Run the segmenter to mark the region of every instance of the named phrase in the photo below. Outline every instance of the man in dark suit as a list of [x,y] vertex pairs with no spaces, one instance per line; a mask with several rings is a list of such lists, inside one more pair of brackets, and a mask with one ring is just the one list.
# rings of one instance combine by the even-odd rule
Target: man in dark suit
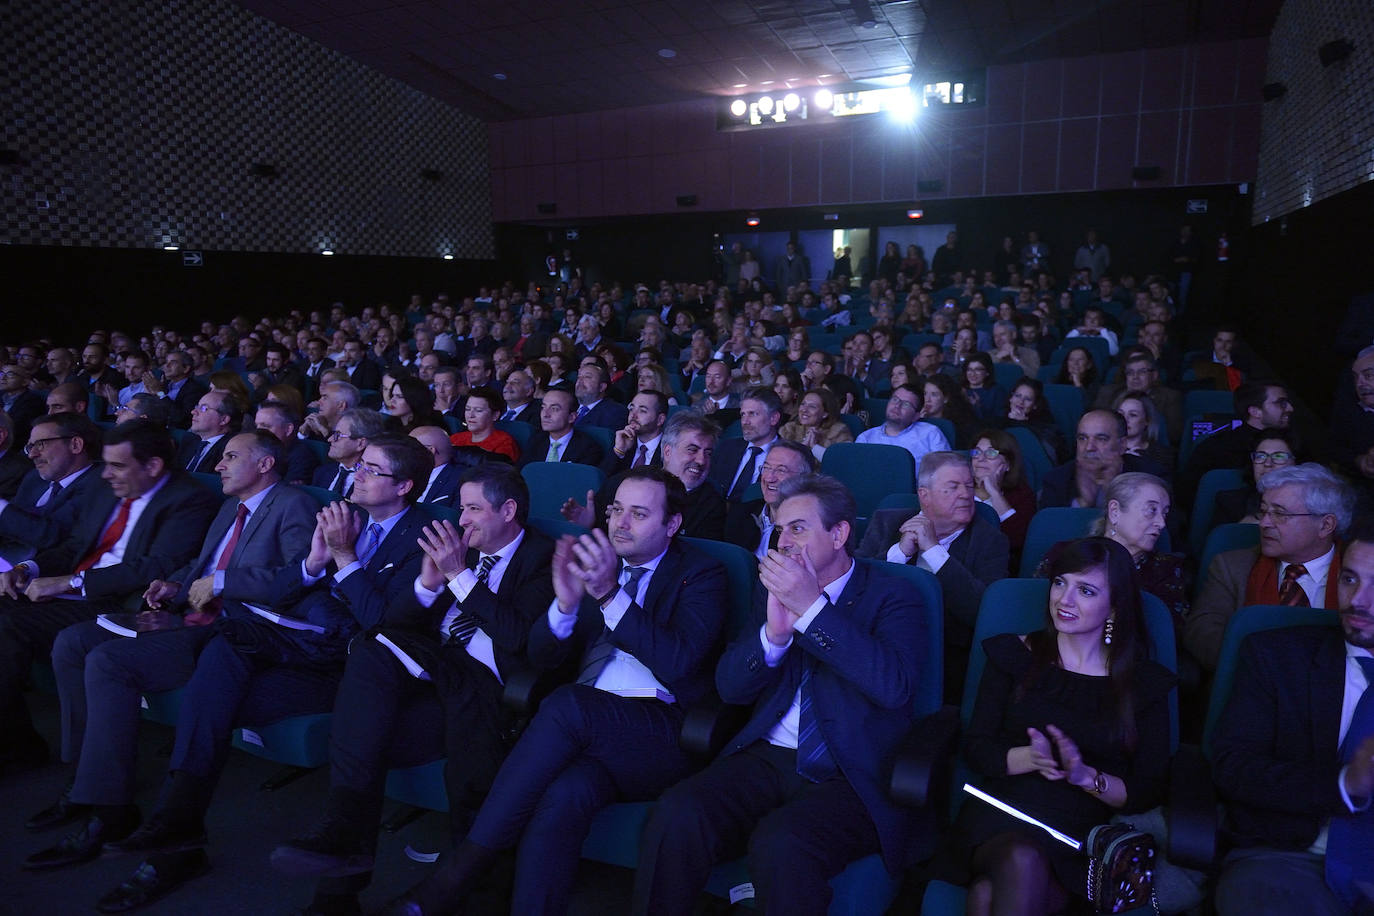
[[1090,410],[1083,414],[1077,425],[1076,458],[1052,469],[1042,478],[1039,508],[1070,506],[1105,508],[1106,490],[1111,481],[1122,472],[1145,472],[1169,481],[1171,472],[1155,462],[1125,453],[1126,421],[1118,412],[1104,410]]
[[300,421],[287,404],[279,401],[266,401],[259,406],[255,415],[255,427],[269,432],[276,436],[283,444],[282,468],[280,472],[284,482],[288,484],[302,484],[312,481],[321,462],[314,449],[298,438],[297,431]]
[[577,402],[573,393],[565,388],[548,390],[541,404],[540,417],[541,429],[532,435],[527,448],[522,450],[521,466],[536,461],[568,461],[598,466],[604,456],[601,445],[589,436],[575,429],[574,424]]
[[628,416],[626,407],[608,398],[609,375],[605,366],[599,363],[587,362],[578,369],[574,389],[578,403],[575,424],[581,426],[598,426],[613,429],[625,427]]
[[385,434],[386,420],[381,414],[368,408],[353,408],[343,412],[335,423],[335,427],[328,437],[328,462],[323,463],[316,471],[312,481],[312,485],[330,490],[347,499],[351,494],[355,476],[355,468],[369,443]]
[[612,451],[603,458],[600,467],[604,474],[609,477],[631,468],[645,465],[663,466],[663,458],[660,447],[664,427],[667,421],[668,405],[667,396],[658,391],[646,391],[635,395],[630,402],[626,425],[616,431]]
[[1266,474],[1257,484],[1260,491],[1260,546],[1221,553],[1212,561],[1199,595],[1184,623],[1182,642],[1207,671],[1215,670],[1228,621],[1241,607],[1258,604],[1335,608],[1337,577],[1340,566],[1339,534],[1349,526],[1356,506],[1354,493],[1346,483],[1318,463],[1307,463],[1279,468]]
[[52,547],[68,536],[82,515],[82,509],[91,505],[94,493],[108,493],[108,486],[95,466],[102,449],[102,431],[85,416],[75,413],[51,415],[40,419],[32,428],[28,445],[34,468],[24,479],[13,500],[0,500],[0,540],[6,548],[21,546],[36,551]]
[[0,410],[7,414],[13,424],[14,439],[21,443],[27,442],[30,426],[35,419],[47,412],[45,398],[29,388],[32,376],[26,368],[13,362],[0,366]]
[[761,467],[767,459],[769,450],[778,439],[777,431],[782,422],[781,403],[770,388],[760,387],[749,390],[742,398],[738,415],[743,435],[738,439],[724,439],[720,443],[713,458],[710,478],[729,502],[739,502],[752,484],[758,481]]
[[921,567],[933,573],[941,585],[944,609],[945,677],[945,701],[957,704],[961,699],[972,633],[986,585],[1007,576],[1009,568],[1009,543],[998,527],[979,516],[975,510],[974,481],[968,458],[958,452],[931,452],[923,458],[918,475],[919,512],[904,508],[876,511],[857,552],[858,556]]
[[314,528],[318,503],[303,491],[282,484],[277,468],[282,456],[281,443],[268,432],[254,431],[233,436],[219,464],[226,499],[208,530],[197,557],[172,574],[147,584],[143,600],[150,608],[185,613],[186,626],[129,640],[90,621],[67,627],[57,636],[52,654],[62,709],[63,760],[75,767],[74,781],[62,798],[30,819],[33,830],[84,818],[81,828],[52,847],[29,857],[24,866],[36,869],[53,868],[95,859],[104,842],[123,838],[139,825],[138,809],[133,805],[141,695],[183,687],[193,671],[197,654],[218,630],[212,624],[223,606],[230,617],[247,614],[239,602],[270,604],[275,596],[271,590],[281,569],[306,554]]
[[1370,694],[1370,653],[1374,646],[1374,532],[1366,526],[1352,536],[1341,559],[1338,590],[1341,627],[1290,627],[1252,634],[1243,642],[1233,689],[1213,737],[1214,781],[1225,804],[1231,851],[1224,857],[1214,904],[1220,916],[1284,916],[1298,912],[1323,916],[1366,911],[1369,891],[1359,892],[1354,883],[1374,881],[1368,850],[1374,828],[1369,807],[1374,791],[1374,694]]
[[306,343],[304,356],[295,364],[303,379],[303,394],[308,403],[319,397],[321,377],[324,372],[334,367],[334,360],[328,356],[328,341],[319,337],[312,337]]
[[907,865],[920,818],[926,834],[934,821],[899,808],[887,797],[886,780],[892,752],[912,726],[910,712],[925,640],[917,597],[909,586],[851,558],[846,547],[855,515],[853,496],[833,478],[808,475],[785,482],[779,513],[782,530],[778,547],[760,563],[760,580],[767,594],[755,607],[763,626],[744,633],[727,648],[716,669],[716,684],[724,701],[755,706],[749,722],[710,767],[666,792],[644,830],[632,911],[641,914],[690,914],[715,862],[748,848],[750,872],[761,911],[781,913],[824,912],[830,899],[829,880],[856,859],[878,852],[894,874]]
[[534,383],[527,370],[517,369],[509,373],[505,380],[502,393],[506,403],[506,410],[499,419],[525,422],[536,428],[539,424],[539,403],[532,400],[534,389]]
[[[534,620],[546,613],[554,596],[551,575],[553,543],[525,525],[529,506],[529,492],[518,472],[508,466],[488,464],[468,470],[461,487],[463,510],[460,528],[442,520],[425,528],[422,546],[426,554],[412,597],[401,603],[378,639],[357,641],[352,648],[336,702],[335,724],[331,734],[331,788],[324,819],[272,853],[272,865],[289,874],[328,874],[335,878],[357,877],[347,882],[320,882],[314,908],[338,911],[341,895],[353,895],[365,885],[372,864],[387,768],[418,765],[447,755],[446,781],[457,834],[466,830],[465,813],[476,807],[505,755],[502,683],[524,667],[526,643]],[[425,676],[412,675],[401,656]]]
[[214,473],[229,437],[241,428],[245,409],[230,392],[211,390],[202,396],[193,409],[190,430],[195,435],[184,437],[178,449],[175,460],[176,466],[194,472]]
[[578,682],[558,688],[545,701],[506,760],[463,842],[441,861],[433,874],[392,906],[392,912],[444,913],[459,904],[502,850],[518,847],[512,912],[562,912],[566,907],[583,842],[595,813],[610,802],[651,799],[689,773],[692,763],[678,744],[683,708],[710,691],[711,660],[725,621],[726,577],[719,563],[675,541],[684,493],[681,482],[659,468],[640,468],[626,473],[611,509],[611,538],[601,531],[559,542],[553,558],[554,603],[535,623],[529,638],[530,659],[544,669],[574,663]]
[[124,376],[109,364],[110,351],[105,344],[97,342],[89,342],[82,351],[82,369],[78,377],[86,386],[91,395],[99,395],[101,388],[112,387],[117,389],[125,384]]
[[285,346],[278,343],[271,343],[264,350],[265,374],[269,385],[284,384],[293,386],[304,395],[306,390],[306,380],[302,370],[291,362],[291,351]]
[[759,481],[761,498],[728,504],[724,539],[749,551],[761,560],[770,550],[775,548],[780,532],[775,521],[775,512],[781,502],[782,484],[789,479],[819,472],[819,463],[809,448],[795,441],[779,439],[769,451],[760,468]]
[[423,426],[412,429],[409,435],[424,445],[433,458],[433,467],[420,497],[420,503],[439,505],[455,509],[459,509],[459,490],[464,468],[453,463],[454,449],[446,430],[433,426]]
[[[219,505],[218,497],[173,466],[170,434],[145,420],[136,420],[107,432],[103,452],[103,475],[110,490],[96,492],[68,538],[0,576],[0,646],[0,732],[6,735],[11,758],[38,762],[46,757],[45,744],[32,727],[21,693],[33,660],[47,657],[57,634],[68,625],[90,619],[191,559]],[[47,600],[66,595],[66,600]]]
[[164,895],[206,869],[204,815],[229,752],[232,730],[236,725],[269,723],[289,717],[331,710],[351,638],[384,622],[389,607],[412,590],[423,556],[417,544],[425,520],[423,511],[412,508],[432,465],[428,452],[412,438],[380,438],[365,450],[351,502],[333,502],[320,511],[305,559],[282,569],[271,587],[279,622],[253,614],[228,616],[216,625],[217,631],[198,656],[181,704],[167,785],[156,809],[137,831],[107,847],[122,852],[157,853],[190,849],[178,857],[142,863],[132,879],[101,897],[98,907],[128,909]]
[[693,406],[710,416],[724,429],[728,429],[740,416],[741,398],[729,390],[732,376],[732,362],[727,359],[715,358],[708,363],[704,371],[704,391],[693,398]]
[[28,440],[28,432],[22,439],[17,436],[15,426],[9,415],[0,410],[0,499],[10,499],[16,496],[23,480],[33,469],[32,463],[24,453],[24,445]]
[[145,391],[167,401],[169,409],[169,425],[179,429],[188,429],[191,423],[193,409],[209,388],[191,377],[191,362],[186,353],[179,351],[169,351],[163,361],[163,374],[161,378],[150,372],[144,375],[143,382]]
[[[340,364],[348,374],[348,381],[360,390],[380,390],[382,382],[382,373],[380,368],[367,357],[363,344],[356,338],[351,338],[345,342],[342,360]],[[383,400],[388,393],[382,392]]]
[[1143,348],[1135,348],[1126,355],[1121,367],[1122,381],[1114,385],[1102,386],[1094,406],[1100,409],[1110,409],[1116,397],[1124,393],[1141,394],[1149,397],[1163,418],[1171,442],[1177,443],[1181,441],[1183,420],[1182,411],[1182,397],[1179,391],[1161,384],[1158,368],[1152,355]]
[[[1178,475],[1175,488],[1176,502],[1191,509],[1199,481],[1207,471],[1222,468],[1242,469],[1249,466],[1251,453],[1266,429],[1287,430],[1290,426],[1293,407],[1284,386],[1268,382],[1257,381],[1243,383],[1233,393],[1234,414],[1242,421],[1240,426],[1212,433],[1196,443],[1187,463]],[[1184,430],[1184,436],[1191,435],[1191,430]]]

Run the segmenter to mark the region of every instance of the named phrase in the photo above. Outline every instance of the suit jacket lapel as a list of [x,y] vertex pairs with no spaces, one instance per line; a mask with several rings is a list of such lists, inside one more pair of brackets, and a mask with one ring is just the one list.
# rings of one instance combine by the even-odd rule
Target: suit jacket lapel
[[1320,644],[1309,669],[1309,701],[1311,705],[1312,744],[1318,755],[1318,767],[1330,766],[1334,770],[1339,753],[1339,732],[1344,693],[1346,656],[1341,631],[1336,629]]
[[269,514],[279,492],[279,488],[287,485],[279,481],[267,495],[257,509],[250,514],[246,523],[238,546],[241,546],[247,542]]
[[667,588],[670,581],[677,576],[682,557],[681,549],[674,540],[670,545],[662,561],[650,579],[649,585],[645,595],[644,607],[646,611],[652,609],[655,621],[660,603],[659,599]]
[[407,507],[396,524],[384,538],[366,567],[369,571],[376,572],[397,561],[392,556],[398,552],[397,545],[407,544],[408,540],[414,537],[411,533],[412,522],[418,516],[412,507]]

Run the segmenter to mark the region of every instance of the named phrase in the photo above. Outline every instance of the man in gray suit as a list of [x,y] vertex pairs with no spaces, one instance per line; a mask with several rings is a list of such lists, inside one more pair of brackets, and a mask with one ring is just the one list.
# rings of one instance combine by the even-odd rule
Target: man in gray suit
[[279,482],[283,443],[263,430],[238,434],[229,441],[217,468],[227,497],[210,527],[198,556],[169,577],[149,583],[143,597],[151,609],[184,611],[184,627],[123,638],[91,621],[70,626],[58,635],[52,655],[63,709],[62,755],[76,767],[74,781],[55,804],[30,818],[29,829],[44,829],[82,818],[82,826],[55,846],[30,856],[23,864],[30,869],[52,868],[87,861],[99,855],[103,842],[120,839],[139,825],[139,813],[133,802],[140,695],[181,687],[189,678],[200,650],[219,630],[213,624],[225,602],[271,604],[273,582],[281,569],[307,553],[314,529],[318,504],[309,494]]
[[919,510],[891,509],[876,511],[856,555],[895,563],[914,564],[933,573],[941,585],[944,610],[945,702],[957,704],[961,701],[969,647],[983,593],[989,583],[1008,576],[1009,543],[998,527],[975,513],[975,486],[968,457],[954,451],[934,451],[923,456],[918,475]]

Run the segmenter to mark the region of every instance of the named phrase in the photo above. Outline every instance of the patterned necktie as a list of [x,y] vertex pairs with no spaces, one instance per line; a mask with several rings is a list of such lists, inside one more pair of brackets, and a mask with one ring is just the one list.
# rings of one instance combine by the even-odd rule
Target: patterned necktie
[[516,413],[515,409],[507,409],[502,416],[500,420],[507,421],[513,420]]
[[1278,592],[1278,603],[1285,606],[1304,607],[1310,606],[1309,600],[1305,592],[1298,582],[1299,577],[1308,574],[1303,564],[1290,564],[1287,568]]
[[115,547],[123,534],[128,522],[133,498],[125,498],[121,500],[117,514],[105,530],[97,543],[92,549],[75,567],[74,572],[84,572],[91,568],[100,560],[103,555]]
[[560,459],[561,444],[556,441],[551,441],[545,460],[548,462],[558,462]]
[[383,528],[381,524],[375,522],[368,526],[363,536],[360,540],[357,555],[359,563],[365,567],[376,553],[381,543]]
[[[466,648],[480,625],[478,618],[464,611],[455,618],[450,625],[448,632],[448,642]],[[481,557],[476,574],[479,583],[486,584],[492,569],[499,559],[495,554]]]
[[58,494],[62,489],[61,481],[53,480],[48,488],[35,504],[35,508],[42,508],[49,504]]
[[[1330,819],[1326,844],[1325,871],[1328,885],[1347,906],[1353,908],[1360,895],[1355,885],[1355,881],[1368,882],[1374,879],[1374,813],[1337,814]],[[1374,688],[1374,657],[1356,657],[1369,685],[1360,697],[1340,749],[1342,764],[1349,763],[1362,741],[1374,733]]]
[[580,423],[589,412],[589,408],[585,405],[580,405],[575,418],[575,423]]
[[636,456],[632,463],[632,468],[637,468],[646,464],[647,446],[643,444],[639,444]]
[[[581,672],[576,682],[578,685],[594,686],[601,673],[615,651],[609,628],[603,626],[602,633],[587,651],[584,657]],[[639,583],[648,570],[645,566],[625,567],[624,572],[627,578],[622,588],[633,602],[637,601]]]
[[[804,668],[799,687],[799,713],[796,764],[798,774],[812,782],[819,782],[837,775],[838,768],[825,742],[812,708],[811,678],[813,671],[812,662],[804,657]],[[822,594],[830,601],[827,593]]]
[[727,500],[738,501],[753,481],[759,457],[762,453],[763,448],[752,445],[748,449],[748,454],[743,466],[739,472],[727,495]]

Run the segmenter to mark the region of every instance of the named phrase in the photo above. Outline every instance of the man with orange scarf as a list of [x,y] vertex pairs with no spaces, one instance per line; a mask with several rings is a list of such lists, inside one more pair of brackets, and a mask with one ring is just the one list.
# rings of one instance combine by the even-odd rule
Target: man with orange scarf
[[1314,462],[1274,470],[1260,481],[1260,547],[1225,552],[1217,556],[1210,565],[1204,587],[1184,626],[1184,644],[1208,671],[1215,669],[1227,622],[1239,608],[1251,605],[1283,605],[1337,608],[1336,583],[1341,551],[1336,539],[1350,524],[1356,499],[1350,487],[1330,471]]

